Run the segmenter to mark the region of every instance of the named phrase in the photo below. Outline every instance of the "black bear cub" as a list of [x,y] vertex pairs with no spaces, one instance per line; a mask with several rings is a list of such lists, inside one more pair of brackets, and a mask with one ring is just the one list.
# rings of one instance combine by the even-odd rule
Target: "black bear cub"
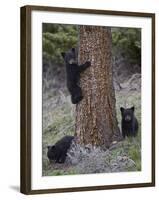
[[135,137],[137,135],[138,129],[138,122],[134,114],[134,112],[135,108],[133,107],[125,109],[125,108],[122,107],[120,108],[121,112],[122,119],[121,122],[121,126],[123,138],[125,138],[125,136],[130,137]]
[[64,163],[66,159],[68,149],[70,148],[72,141],[74,138],[74,136],[64,136],[63,138],[58,141],[52,146],[48,146],[48,149],[47,156],[50,161],[52,161],[52,160],[56,162],[57,163]]
[[79,85],[80,75],[80,73],[86,70],[86,69],[92,64],[88,61],[81,65],[78,65],[77,56],[78,58],[77,53],[75,48],[72,48],[72,49],[65,53],[63,51],[61,54],[64,59],[66,67],[67,83],[67,87],[71,95],[71,100],[73,104],[77,104],[78,103],[83,99],[82,92],[82,91]]

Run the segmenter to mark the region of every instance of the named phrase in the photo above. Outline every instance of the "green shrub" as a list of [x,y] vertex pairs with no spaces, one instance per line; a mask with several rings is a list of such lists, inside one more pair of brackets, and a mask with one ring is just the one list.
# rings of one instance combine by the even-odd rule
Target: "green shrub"
[[47,24],[43,24],[43,59],[52,61],[54,63],[59,64],[63,63],[62,57],[61,56],[61,52],[63,51],[67,51],[69,48],[76,47],[77,43],[78,36],[77,27],[76,25],[65,25]]
[[112,28],[112,39],[113,51],[113,55],[118,55],[118,54],[122,55],[122,56],[127,58],[131,63],[136,64],[141,64],[141,29],[139,28]]

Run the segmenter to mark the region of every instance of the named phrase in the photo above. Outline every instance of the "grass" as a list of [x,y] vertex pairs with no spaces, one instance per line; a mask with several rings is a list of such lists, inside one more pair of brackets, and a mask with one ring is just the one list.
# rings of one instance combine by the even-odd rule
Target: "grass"
[[[83,164],[83,168],[79,165],[81,169],[76,165],[62,164],[50,164],[46,156],[47,152],[47,146],[53,144],[65,135],[74,135],[74,130],[75,118],[74,114],[75,106],[71,104],[70,100],[70,96],[66,93],[61,91],[52,94],[48,91],[43,94],[43,134],[42,138],[43,144],[42,143],[43,153],[42,161],[43,165],[43,170],[42,172],[43,176],[63,175],[74,174],[78,174],[82,173],[89,172],[89,166],[84,164],[88,164],[88,162]],[[109,151],[109,154],[105,155],[102,152],[103,160],[104,160],[101,165],[105,164],[106,162],[110,164],[114,162],[117,163],[120,157],[124,158],[128,158],[132,160],[135,164],[135,166],[128,166],[118,169],[124,171],[141,171],[141,129],[139,129],[137,137],[133,138],[127,138],[119,143],[116,147]],[[135,114],[139,122],[139,127],[141,127],[141,97],[140,92],[134,91],[128,91],[124,90],[116,93],[116,109],[119,128],[120,126],[121,116],[120,111],[120,107],[129,107],[133,105],[135,106]],[[90,164],[94,165],[96,163],[90,157]],[[112,172],[111,169],[105,172]],[[88,171],[85,170],[88,168]]]

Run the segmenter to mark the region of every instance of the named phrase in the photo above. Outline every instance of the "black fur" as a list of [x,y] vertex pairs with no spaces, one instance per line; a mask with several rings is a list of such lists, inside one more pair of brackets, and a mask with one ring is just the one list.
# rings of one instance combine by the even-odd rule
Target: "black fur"
[[73,104],[77,104],[78,103],[83,99],[82,92],[82,91],[79,85],[80,75],[80,73],[86,70],[86,69],[92,64],[88,61],[81,65],[78,65],[77,58],[78,58],[77,53],[75,49],[76,48],[72,48],[72,49],[65,53],[63,51],[61,54],[64,59],[66,67],[67,81],[67,87],[71,95],[71,100]]
[[57,142],[52,146],[48,146],[48,149],[47,156],[50,161],[52,161],[52,160],[56,162],[57,163],[64,163],[67,155],[67,152],[70,147],[71,143],[74,138],[74,136],[65,136]]
[[121,126],[123,138],[125,138],[125,136],[130,137],[135,137],[137,135],[138,129],[138,122],[134,114],[134,110],[135,108],[133,107],[126,109],[122,107],[120,108],[121,112],[122,119],[121,122]]

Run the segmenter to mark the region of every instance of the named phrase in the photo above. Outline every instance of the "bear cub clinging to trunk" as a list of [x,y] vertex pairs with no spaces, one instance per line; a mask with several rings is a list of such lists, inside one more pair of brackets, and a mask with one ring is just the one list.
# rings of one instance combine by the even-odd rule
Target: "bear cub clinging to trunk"
[[55,161],[57,163],[64,163],[66,159],[68,149],[70,148],[72,141],[74,138],[74,136],[64,136],[63,138],[56,142],[53,146],[49,146],[47,147],[48,149],[47,156],[50,161]]
[[82,91],[79,85],[80,75],[80,73],[86,70],[86,69],[92,64],[88,61],[81,65],[78,65],[77,58],[78,58],[77,53],[75,48],[72,48],[72,49],[65,53],[63,51],[61,54],[65,62],[66,67],[67,83],[67,87],[71,95],[71,100],[73,104],[77,104],[78,103],[83,99],[82,92]]
[[121,126],[123,138],[125,138],[125,136],[130,137],[135,137],[137,135],[138,129],[138,122],[134,114],[134,112],[135,108],[133,107],[125,109],[126,108],[121,107],[120,109],[122,118],[121,122]]

